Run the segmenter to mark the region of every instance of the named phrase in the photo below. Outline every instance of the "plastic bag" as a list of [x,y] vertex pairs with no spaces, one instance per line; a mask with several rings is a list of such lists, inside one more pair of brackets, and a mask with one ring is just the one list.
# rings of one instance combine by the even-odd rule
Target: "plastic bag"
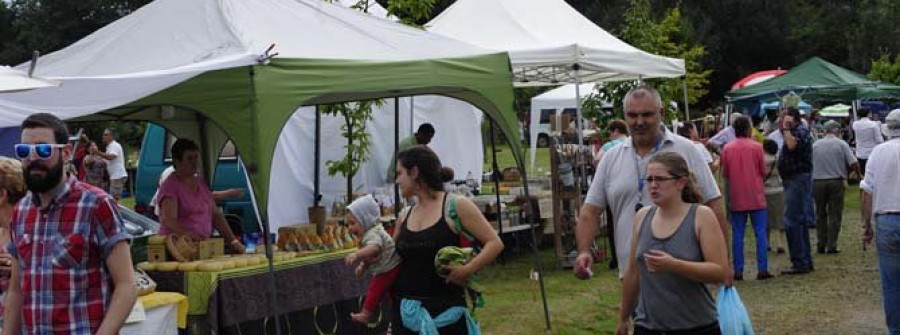
[[754,331],[750,319],[749,314],[739,296],[736,288],[731,287],[720,288],[717,301],[717,305],[718,319],[721,331],[723,335],[753,335]]

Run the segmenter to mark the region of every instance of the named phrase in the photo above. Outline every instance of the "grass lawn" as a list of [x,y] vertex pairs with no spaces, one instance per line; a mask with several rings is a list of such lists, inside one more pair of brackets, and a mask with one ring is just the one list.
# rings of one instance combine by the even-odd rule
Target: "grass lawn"
[[[836,255],[815,255],[816,231],[811,230],[815,272],[801,276],[779,276],[780,271],[790,266],[789,254],[768,253],[769,270],[779,277],[768,281],[755,281],[756,267],[753,231],[747,231],[745,242],[745,280],[735,284],[751,316],[755,330],[758,334],[885,334],[885,328],[876,258],[873,245],[863,252],[859,237],[860,233],[858,187],[852,186],[846,190],[843,226],[838,245],[843,252]],[[616,270],[607,270],[605,262],[594,265],[595,277],[586,281],[577,280],[570,271],[553,269],[554,259],[552,251],[548,248],[540,252],[545,269],[544,275],[552,325],[552,334],[606,334],[614,332],[621,292]],[[480,279],[486,288],[487,307],[477,312],[485,334],[545,334],[543,310],[536,283],[528,278],[533,267],[531,254],[523,252],[521,256],[507,261],[506,265],[496,264],[482,271]]]

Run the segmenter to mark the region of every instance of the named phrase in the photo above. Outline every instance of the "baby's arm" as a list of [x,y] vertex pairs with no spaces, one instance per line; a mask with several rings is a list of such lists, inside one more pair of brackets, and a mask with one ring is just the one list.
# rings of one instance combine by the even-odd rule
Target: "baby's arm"
[[362,261],[364,263],[368,263],[376,260],[382,251],[382,247],[378,245],[371,244],[365,246],[357,251],[347,256],[347,260],[348,264],[352,265],[358,261]]

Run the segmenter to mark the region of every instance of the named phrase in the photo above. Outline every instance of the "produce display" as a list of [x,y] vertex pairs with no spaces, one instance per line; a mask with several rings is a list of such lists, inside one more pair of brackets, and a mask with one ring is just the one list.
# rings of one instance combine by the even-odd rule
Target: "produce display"
[[[267,260],[264,254],[264,248],[258,248],[259,254],[223,255],[205,260],[198,260],[198,243],[185,236],[169,235],[167,236],[153,236],[148,239],[148,246],[165,246],[166,253],[172,261],[158,262],[142,262],[136,265],[136,268],[146,271],[173,272],[215,272],[264,264]],[[311,234],[298,234],[287,232],[280,233],[276,245],[272,246],[275,251],[272,261],[281,262],[300,257],[326,253],[355,248],[359,244],[359,239],[352,235],[348,228],[340,226],[326,226],[321,235]]]

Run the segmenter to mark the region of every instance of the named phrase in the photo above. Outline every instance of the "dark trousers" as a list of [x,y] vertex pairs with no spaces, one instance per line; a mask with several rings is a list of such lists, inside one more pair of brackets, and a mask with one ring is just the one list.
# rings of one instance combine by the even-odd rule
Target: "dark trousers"
[[869,159],[864,159],[858,158],[857,160],[859,165],[860,171],[860,180],[864,179],[866,169],[867,161]]
[[816,214],[816,222],[818,241],[817,245],[818,249],[837,249],[837,241],[841,228],[845,188],[843,179],[821,179],[814,181],[813,190],[815,202]]

